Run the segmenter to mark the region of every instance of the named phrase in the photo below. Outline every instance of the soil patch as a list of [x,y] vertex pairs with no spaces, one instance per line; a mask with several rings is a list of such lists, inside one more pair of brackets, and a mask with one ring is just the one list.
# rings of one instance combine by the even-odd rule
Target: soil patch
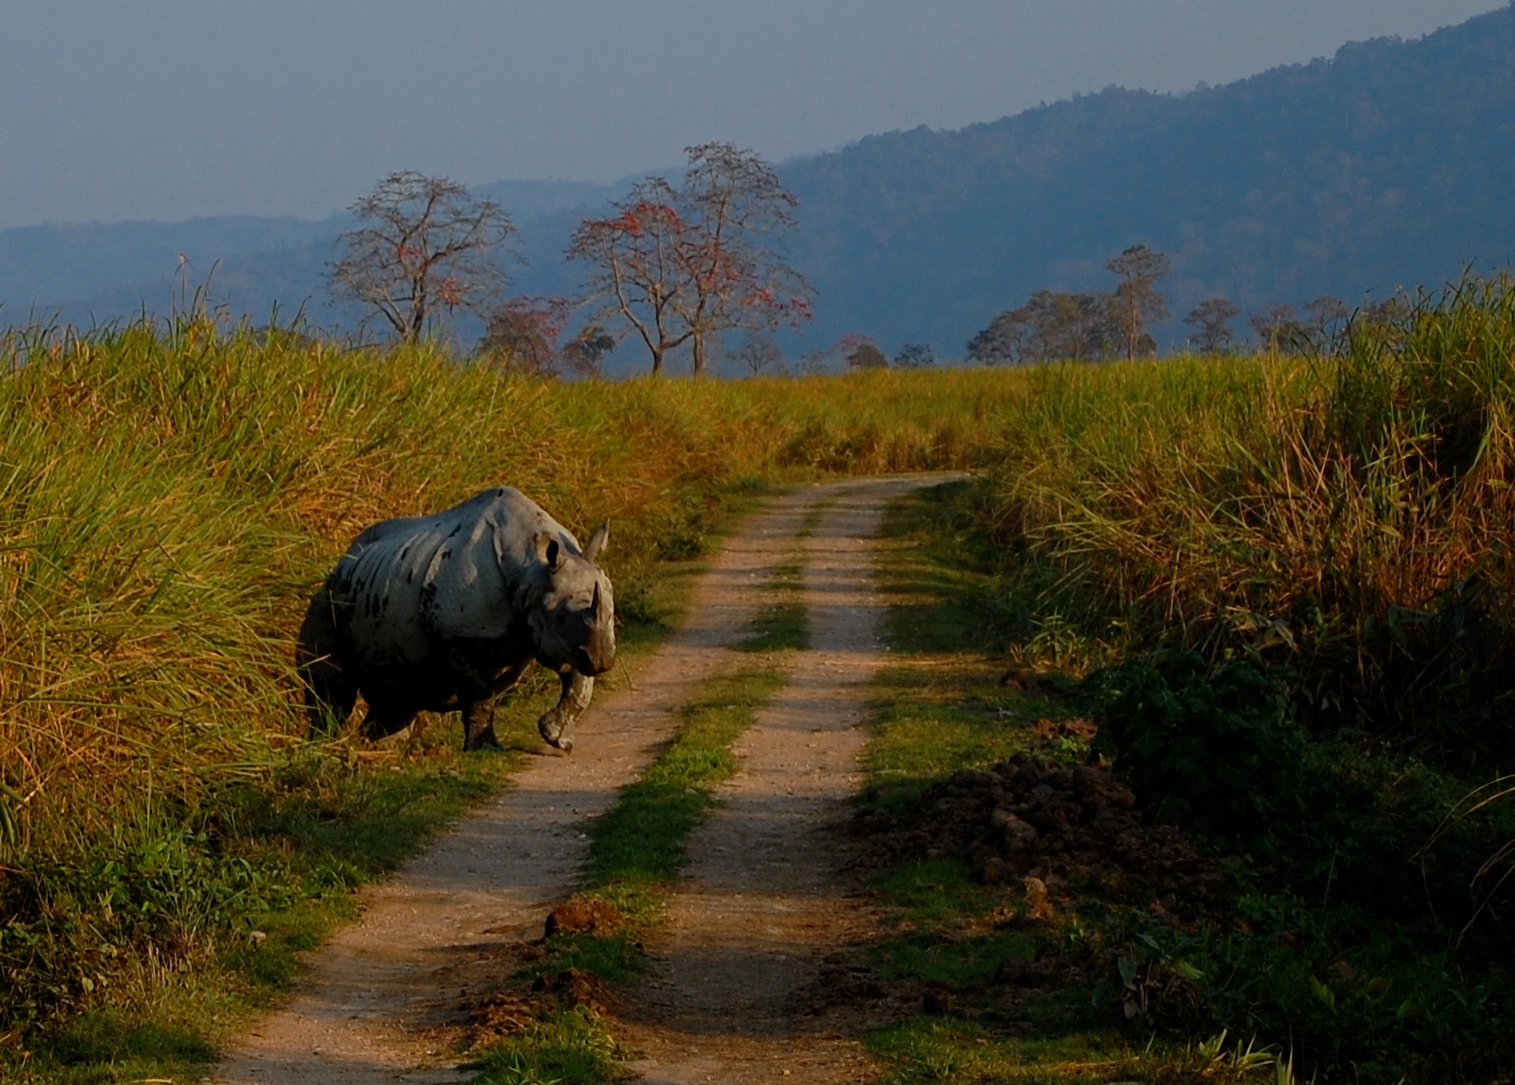
[[976,879],[988,886],[1021,881],[1027,889],[1024,919],[1043,919],[1071,899],[1072,891],[1089,887],[1107,898],[1150,901],[1172,914],[1193,916],[1215,905],[1226,885],[1219,865],[1175,826],[1146,824],[1133,793],[1105,767],[1065,765],[1019,753],[985,771],[962,771],[931,785],[901,811],[864,810],[853,819],[853,832],[861,838],[863,861],[876,868],[913,860],[951,857],[966,860]]
[[544,924],[544,933],[546,937],[563,934],[595,933],[604,934],[613,932],[624,924],[624,918],[614,906],[603,900],[575,897],[554,908],[548,915]]

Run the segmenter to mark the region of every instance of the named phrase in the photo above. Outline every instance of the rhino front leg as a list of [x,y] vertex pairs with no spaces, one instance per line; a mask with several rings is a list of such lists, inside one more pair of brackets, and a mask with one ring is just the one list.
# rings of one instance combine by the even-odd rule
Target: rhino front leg
[[461,708],[465,733],[464,750],[503,750],[494,730],[493,723],[496,701],[494,695],[484,699],[468,702]]
[[539,719],[539,733],[548,744],[565,752],[571,752],[572,746],[571,732],[578,718],[591,702],[594,684],[594,678],[582,675],[570,666],[561,670],[562,691],[559,702]]

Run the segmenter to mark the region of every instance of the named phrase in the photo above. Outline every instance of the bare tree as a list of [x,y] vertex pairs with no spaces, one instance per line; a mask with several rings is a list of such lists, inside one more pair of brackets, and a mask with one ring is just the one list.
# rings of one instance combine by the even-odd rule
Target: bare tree
[[496,202],[472,197],[463,185],[411,171],[391,173],[350,208],[362,226],[338,236],[339,258],[329,266],[329,288],[334,297],[367,305],[388,322],[402,342],[413,342],[423,334],[440,306],[450,313],[462,309],[482,317],[509,281],[500,257],[515,228]]
[[1298,319],[1294,305],[1288,304],[1278,304],[1254,313],[1249,319],[1249,323],[1257,337],[1258,349],[1275,353],[1295,349],[1296,345],[1305,335],[1305,329]]
[[903,344],[894,359],[894,367],[898,369],[919,369],[930,368],[935,365],[935,356],[929,344],[911,342]]
[[562,355],[569,370],[577,376],[588,379],[599,378],[602,374],[602,363],[605,356],[615,349],[617,341],[598,324],[589,324],[584,327],[562,347]]
[[600,317],[619,316],[642,341],[651,354],[654,374],[663,372],[667,352],[688,343],[696,376],[705,371],[713,338],[735,329],[766,330],[786,322],[797,325],[810,316],[808,284],[787,263],[779,248],[794,227],[794,199],[771,168],[756,155],[725,142],[686,147],[689,164],[679,188],[656,176],[639,184],[625,200],[613,202],[613,215],[580,223],[566,255],[591,267],[584,297]]
[[1241,312],[1237,306],[1226,298],[1217,296],[1201,302],[1185,317],[1184,322],[1195,327],[1194,345],[1202,354],[1217,354],[1227,352],[1233,344],[1234,336],[1230,324]]
[[1331,295],[1320,295],[1303,306],[1307,319],[1305,323],[1310,338],[1309,347],[1317,351],[1327,351],[1343,334],[1351,313],[1345,302]]
[[1121,330],[1124,341],[1125,356],[1129,359],[1156,352],[1156,345],[1145,329],[1149,322],[1165,319],[1169,315],[1163,296],[1156,288],[1156,282],[1170,271],[1170,260],[1142,243],[1126,249],[1105,266],[1121,280],[1114,293],[1111,311]]
[[816,347],[806,352],[799,361],[798,369],[801,374],[813,376],[825,374],[830,371],[830,353],[828,349]]
[[752,377],[761,376],[766,371],[781,375],[784,371],[783,355],[778,345],[766,336],[756,332],[748,332],[730,356]]
[[587,263],[591,269],[585,292],[586,300],[597,306],[597,317],[620,316],[641,339],[652,355],[653,374],[661,374],[667,353],[688,341],[693,333],[676,320],[675,298],[688,287],[679,250],[691,230],[676,206],[677,195],[665,179],[653,178],[638,184],[624,200],[611,204],[617,213],[605,218],[582,221],[571,239],[566,258]]
[[696,231],[682,250],[691,289],[680,298],[676,307],[690,332],[694,374],[704,372],[708,339],[729,329],[772,329],[786,322],[796,327],[810,316],[810,285],[787,264],[780,247],[796,225],[793,211],[799,202],[782,184],[774,170],[756,154],[722,141],[686,147],[689,163],[679,196]]

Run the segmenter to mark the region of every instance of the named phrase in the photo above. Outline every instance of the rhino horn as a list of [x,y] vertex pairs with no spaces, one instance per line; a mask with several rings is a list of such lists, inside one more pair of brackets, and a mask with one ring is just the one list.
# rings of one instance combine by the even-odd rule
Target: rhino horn
[[604,551],[609,539],[610,523],[608,519],[596,532],[588,544],[583,555],[589,562],[596,562]]

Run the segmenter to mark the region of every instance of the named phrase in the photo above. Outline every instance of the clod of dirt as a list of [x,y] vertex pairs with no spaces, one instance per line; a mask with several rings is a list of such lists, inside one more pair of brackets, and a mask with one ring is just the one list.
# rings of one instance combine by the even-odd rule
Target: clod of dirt
[[560,1009],[569,1009],[584,1005],[597,1012],[604,1011],[607,1001],[603,981],[575,967],[554,973],[543,973],[538,975],[532,986],[533,993],[553,995]]
[[1055,910],[1050,900],[1046,884],[1040,878],[1029,876],[1024,879],[1026,902],[1026,918],[1030,921],[1042,920],[1054,914]]
[[546,938],[556,935],[588,933],[609,933],[624,924],[624,918],[614,906],[602,900],[591,898],[572,898],[552,910],[546,918],[544,926]]
[[947,1015],[952,1012],[953,998],[951,990],[945,987],[933,986],[926,989],[923,998],[923,1008],[925,1013],[933,1015]]
[[824,958],[816,981],[797,990],[791,1000],[791,1010],[796,1013],[819,1014],[836,1007],[871,1003],[889,996],[889,991],[870,967],[862,963],[851,954],[837,952],[829,954]]
[[1050,742],[1054,742],[1061,739],[1072,738],[1088,744],[1093,740],[1097,732],[1097,725],[1088,719],[1076,718],[1057,720],[1042,718],[1032,724],[1032,730],[1040,737]]
[[880,866],[906,861],[951,856],[966,860],[980,882],[993,885],[1021,881],[1027,888],[1026,920],[1047,918],[1061,902],[1063,885],[1091,887],[1122,897],[1173,899],[1168,911],[1182,911],[1222,894],[1224,882],[1218,866],[1175,826],[1145,826],[1134,794],[1105,767],[1064,765],[1019,753],[988,771],[962,771],[927,788],[903,811],[864,810],[854,821],[854,831],[866,837],[863,849],[868,859]]
[[481,1000],[469,1015],[470,1039],[471,1047],[490,1043],[528,1027],[535,1018],[536,1008],[532,1001],[509,992],[499,991]]

